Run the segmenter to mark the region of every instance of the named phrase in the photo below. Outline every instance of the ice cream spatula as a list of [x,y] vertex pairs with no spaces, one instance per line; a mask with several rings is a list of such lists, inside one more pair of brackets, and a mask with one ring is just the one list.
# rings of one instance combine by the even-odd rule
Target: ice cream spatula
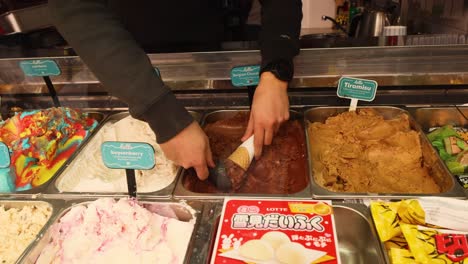
[[242,178],[249,167],[253,159],[254,153],[254,137],[253,135],[245,141],[225,160],[219,160],[216,164],[215,168],[210,169],[208,178],[216,187],[222,191],[230,191],[234,186],[234,189],[238,189],[238,185],[242,182],[241,176]]

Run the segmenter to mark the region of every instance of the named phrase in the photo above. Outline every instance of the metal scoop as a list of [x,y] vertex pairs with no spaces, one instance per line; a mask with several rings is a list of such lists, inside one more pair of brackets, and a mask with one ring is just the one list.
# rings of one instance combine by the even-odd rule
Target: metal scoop
[[232,187],[232,183],[231,180],[227,174],[225,165],[224,161],[221,160],[217,162],[215,167],[209,169],[209,173],[208,180],[209,180],[220,190],[224,192],[230,191]]

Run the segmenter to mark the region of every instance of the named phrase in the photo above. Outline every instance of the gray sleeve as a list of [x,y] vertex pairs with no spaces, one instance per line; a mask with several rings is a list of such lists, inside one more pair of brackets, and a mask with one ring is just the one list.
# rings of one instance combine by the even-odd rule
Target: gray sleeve
[[136,118],[148,122],[156,134],[159,143],[163,143],[174,136],[191,123],[193,119],[170,90],[155,73],[150,61],[146,54],[120,22],[118,18],[109,10],[105,0],[49,0],[50,13],[53,21],[58,30],[105,87],[109,93],[128,104],[131,115]]
[[300,48],[300,44],[299,40],[300,34],[302,15],[302,0],[260,0],[261,6],[261,22],[262,26],[259,38],[260,49],[262,56],[262,65],[268,64],[269,62],[280,59],[291,60],[299,53]]

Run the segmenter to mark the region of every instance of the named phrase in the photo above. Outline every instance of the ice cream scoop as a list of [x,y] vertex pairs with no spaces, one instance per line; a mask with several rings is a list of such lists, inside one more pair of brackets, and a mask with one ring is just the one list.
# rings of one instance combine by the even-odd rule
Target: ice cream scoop
[[236,190],[240,188],[244,178],[246,174],[245,173],[249,167],[253,159],[254,155],[254,137],[253,135],[245,141],[225,160],[219,160],[216,164],[215,168],[210,169],[208,178],[216,187],[222,191],[228,191],[232,189]]
[[225,162],[223,160],[219,160],[221,161],[216,162],[216,166],[213,168],[209,168],[209,173],[208,180],[212,182],[216,187],[222,191],[228,191],[232,188],[232,184],[230,179],[228,175],[227,175]]

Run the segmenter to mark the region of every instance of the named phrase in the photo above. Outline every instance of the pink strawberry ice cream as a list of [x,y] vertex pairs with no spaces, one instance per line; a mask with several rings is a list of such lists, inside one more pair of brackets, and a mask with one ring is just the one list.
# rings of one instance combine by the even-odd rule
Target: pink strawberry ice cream
[[88,204],[75,206],[60,219],[52,228],[49,244],[43,249],[36,263],[167,263],[183,263],[188,245],[194,226],[195,218],[187,222],[178,220],[172,210],[168,210],[169,206],[146,207],[134,200],[126,199],[115,200],[110,198],[103,198]]

